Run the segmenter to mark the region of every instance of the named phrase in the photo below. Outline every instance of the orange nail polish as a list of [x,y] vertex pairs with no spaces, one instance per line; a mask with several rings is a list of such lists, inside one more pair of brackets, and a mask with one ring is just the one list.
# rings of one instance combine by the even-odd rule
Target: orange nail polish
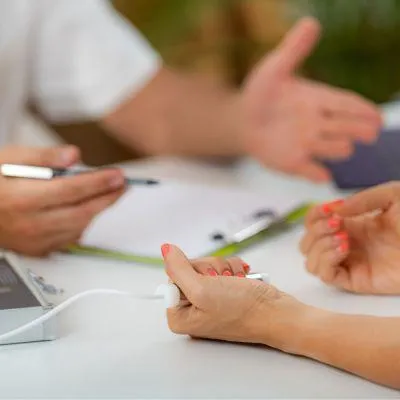
[[245,278],[245,274],[242,272],[240,272],[235,275],[240,278]]
[[333,217],[328,220],[328,226],[332,229],[338,229],[340,225],[340,220],[337,218]]
[[170,250],[170,245],[168,244],[163,244],[161,247],[161,252],[163,257],[165,258],[168,254]]
[[245,264],[244,262],[243,267],[246,273],[248,273],[250,271],[250,267],[246,262]]
[[338,200],[331,202],[322,204],[322,211],[327,215],[331,214],[334,210],[336,208],[342,205],[344,201],[342,200]]
[[225,276],[230,276],[228,277],[233,276],[232,272],[229,270],[225,270],[222,275]]
[[348,241],[348,234],[345,232],[340,232],[336,234],[335,233],[335,238],[340,242]]
[[211,276],[215,277],[219,275],[218,274],[214,269],[210,268],[207,270],[208,275]]
[[325,203],[327,204],[322,204],[321,207],[322,210],[325,215],[329,215],[331,213],[331,209],[330,208],[329,203]]

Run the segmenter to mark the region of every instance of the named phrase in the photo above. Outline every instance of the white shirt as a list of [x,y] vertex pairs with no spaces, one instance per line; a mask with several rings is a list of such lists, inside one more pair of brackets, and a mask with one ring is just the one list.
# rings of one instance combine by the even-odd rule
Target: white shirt
[[81,119],[96,119],[115,108],[129,96],[140,90],[158,71],[160,64],[159,57],[137,31],[116,12],[106,0],[0,0],[0,146],[9,142],[28,103],[33,101],[49,120],[60,122]]

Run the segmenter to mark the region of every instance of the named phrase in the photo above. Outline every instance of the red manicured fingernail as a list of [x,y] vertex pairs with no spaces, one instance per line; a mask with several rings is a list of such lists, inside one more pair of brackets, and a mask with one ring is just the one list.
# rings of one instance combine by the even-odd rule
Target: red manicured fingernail
[[248,273],[250,271],[250,267],[246,262],[245,264],[244,262],[243,267],[246,273]]
[[236,276],[241,278],[245,278],[245,274],[242,272],[238,272],[236,275]]
[[325,203],[327,204],[322,204],[321,207],[324,214],[329,215],[331,213],[331,209],[330,208],[329,203]]
[[340,232],[336,234],[335,233],[335,238],[340,242],[348,241],[348,234],[345,232]]
[[342,253],[347,253],[349,249],[349,242],[347,241],[345,241],[341,243],[339,247],[339,251]]
[[208,275],[211,276],[215,277],[219,275],[218,274],[214,269],[210,268],[207,270]]
[[334,209],[343,204],[344,201],[342,200],[338,200],[331,202],[322,204],[322,208],[323,212],[327,215],[331,214],[334,210]]
[[225,270],[222,275],[225,276],[233,276],[232,272],[229,270]]
[[170,250],[170,245],[168,244],[163,244],[161,247],[161,252],[163,257],[165,258],[168,254]]
[[331,229],[335,229],[339,228],[340,224],[340,220],[337,218],[333,217],[328,220],[328,225]]

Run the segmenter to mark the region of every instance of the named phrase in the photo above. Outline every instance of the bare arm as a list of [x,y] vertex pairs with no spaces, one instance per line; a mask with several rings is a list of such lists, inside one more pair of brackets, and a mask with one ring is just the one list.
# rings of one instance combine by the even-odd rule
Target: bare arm
[[[290,353],[305,356],[347,371],[380,384],[400,390],[400,318],[346,315],[323,310],[302,303],[274,287],[258,281],[225,277],[222,273],[230,267],[221,264],[221,260],[214,258],[214,276],[202,270],[187,258],[183,252],[174,245],[163,245],[163,255],[166,265],[166,271],[172,281],[178,286],[189,303],[168,310],[168,321],[171,331],[180,334],[186,334],[199,338],[206,338],[227,341],[263,344]],[[244,262],[239,259],[235,259],[243,266]],[[207,259],[208,267],[213,259]]]
[[400,389],[400,318],[396,318],[365,316],[343,315],[315,309],[311,309],[305,313],[301,323],[297,324],[297,329],[286,332],[286,342],[280,346],[282,350],[311,358],[355,374],[375,382],[398,389]]
[[238,96],[235,90],[217,85],[204,78],[186,76],[164,68],[158,74],[138,95],[129,99],[114,112],[104,118],[103,122],[106,128],[112,131],[119,140],[146,154],[158,155],[163,154],[173,155],[177,154],[195,156],[236,156],[243,153],[239,141],[239,133]]
[[380,114],[376,106],[354,94],[296,77],[295,72],[312,51],[318,40],[320,28],[316,21],[305,19],[294,27],[280,45],[255,67],[240,90],[213,83],[206,78],[188,76],[162,68],[147,86],[103,118],[103,124],[121,141],[147,154],[156,154],[202,156],[235,156],[247,154],[255,158],[267,166],[291,174],[296,174],[317,181],[330,179],[329,171],[314,160],[325,159],[346,158],[352,153],[354,140],[369,143],[375,139],[381,124]]

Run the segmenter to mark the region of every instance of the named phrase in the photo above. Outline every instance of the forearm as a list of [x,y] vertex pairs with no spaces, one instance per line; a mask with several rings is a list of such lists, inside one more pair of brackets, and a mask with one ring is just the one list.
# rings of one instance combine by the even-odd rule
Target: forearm
[[202,78],[188,77],[163,68],[158,74],[140,93],[128,100],[103,120],[105,127],[124,143],[146,154],[157,155],[224,156],[237,156],[242,154],[241,146],[239,138],[241,129],[237,91],[206,81]]
[[282,350],[311,358],[358,375],[378,383],[395,388],[400,389],[400,318],[390,318],[366,316],[343,315],[315,309],[308,308],[304,315],[298,320],[296,329],[290,332]]

